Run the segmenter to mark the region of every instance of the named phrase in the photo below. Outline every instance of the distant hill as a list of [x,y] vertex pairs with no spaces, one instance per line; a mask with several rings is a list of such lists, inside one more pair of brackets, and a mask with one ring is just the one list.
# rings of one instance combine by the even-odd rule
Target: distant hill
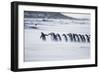
[[27,18],[44,18],[53,19],[51,18],[56,19],[72,19],[77,20],[77,18],[69,17],[71,16],[66,16],[62,14],[59,12],[45,12],[33,11],[24,11],[24,17]]
[[47,12],[33,11],[24,11],[24,17],[27,18],[42,18],[46,19],[44,18],[51,19],[66,19],[79,20],[89,20],[87,18],[83,18],[81,19],[69,16],[66,16],[62,14],[59,12]]

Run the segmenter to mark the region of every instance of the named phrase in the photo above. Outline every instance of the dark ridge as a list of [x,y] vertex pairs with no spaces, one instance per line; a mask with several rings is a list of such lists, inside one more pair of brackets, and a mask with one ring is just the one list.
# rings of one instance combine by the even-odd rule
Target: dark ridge
[[24,11],[24,17],[27,18],[42,18],[47,19],[45,18],[52,19],[67,19],[80,20],[80,19],[68,16],[66,16],[62,14],[59,12],[45,12],[33,11]]

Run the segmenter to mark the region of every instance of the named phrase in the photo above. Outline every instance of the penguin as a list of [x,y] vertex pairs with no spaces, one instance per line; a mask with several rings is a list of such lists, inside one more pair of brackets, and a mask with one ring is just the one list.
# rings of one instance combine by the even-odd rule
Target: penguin
[[51,39],[55,41],[58,41],[58,39],[56,35],[54,35],[56,34],[52,32],[48,34],[51,35]]
[[62,37],[63,35],[66,42],[68,41],[68,40],[67,36],[65,35],[67,34],[62,34]]
[[46,41],[46,33],[45,35],[42,31],[41,34],[40,38],[42,38],[42,40]]
[[90,35],[85,34],[87,41],[88,42],[90,42]]

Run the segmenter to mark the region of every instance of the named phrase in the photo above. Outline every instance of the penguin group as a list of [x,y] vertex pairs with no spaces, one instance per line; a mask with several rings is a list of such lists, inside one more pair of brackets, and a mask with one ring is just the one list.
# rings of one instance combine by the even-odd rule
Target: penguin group
[[45,41],[46,41],[48,36],[49,38],[50,36],[51,40],[56,41],[62,41],[64,39],[67,43],[68,41],[75,42],[88,42],[89,44],[90,40],[90,35],[86,34],[82,34],[70,33],[66,34],[64,33],[62,34],[51,32],[48,34],[44,34],[46,33],[41,32],[40,39],[44,40]]

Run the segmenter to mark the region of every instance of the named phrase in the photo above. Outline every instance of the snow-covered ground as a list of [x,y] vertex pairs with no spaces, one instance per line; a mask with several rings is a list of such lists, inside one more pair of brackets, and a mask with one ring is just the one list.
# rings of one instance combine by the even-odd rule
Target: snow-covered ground
[[[43,22],[45,21],[38,23],[35,22],[31,24],[29,24],[29,26],[32,25],[34,26],[34,23],[38,25],[35,27],[39,27],[37,29],[31,28],[25,28],[24,33],[24,47],[25,45],[24,52],[24,60],[25,62],[32,61],[47,61],[62,60],[69,60],[82,59],[86,59],[90,58],[90,43],[74,42],[69,42],[71,41],[65,42],[65,41],[63,38],[61,42],[60,41],[56,42],[51,40],[48,36],[46,41],[44,41],[40,39],[41,33],[42,32],[46,33],[47,34],[51,32],[62,34],[63,33],[70,33],[85,34],[90,34],[90,24],[80,24],[74,23],[75,21],[74,22],[72,21],[68,23],[64,22],[65,23],[53,22]],[[67,19],[66,21],[68,21]],[[26,27],[28,27],[27,25]]]

